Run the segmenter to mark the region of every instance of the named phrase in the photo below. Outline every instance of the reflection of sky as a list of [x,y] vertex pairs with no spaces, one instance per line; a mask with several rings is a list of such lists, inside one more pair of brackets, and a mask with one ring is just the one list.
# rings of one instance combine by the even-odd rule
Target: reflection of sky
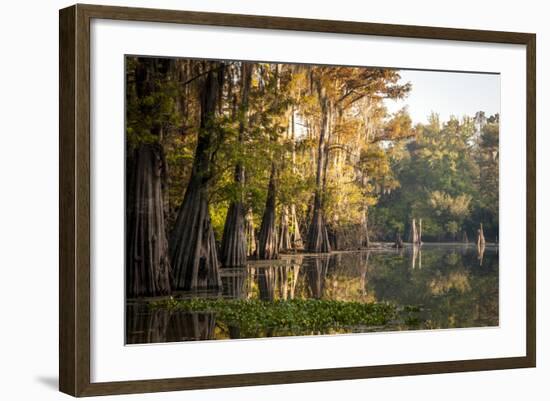
[[407,98],[398,101],[390,100],[385,101],[388,111],[392,113],[406,106],[414,123],[425,123],[432,111],[438,113],[442,121],[446,121],[452,115],[459,117],[466,115],[473,117],[477,111],[484,111],[487,116],[500,112],[500,76],[495,74],[466,73],[427,71],[400,70],[401,83],[411,82],[412,89]]

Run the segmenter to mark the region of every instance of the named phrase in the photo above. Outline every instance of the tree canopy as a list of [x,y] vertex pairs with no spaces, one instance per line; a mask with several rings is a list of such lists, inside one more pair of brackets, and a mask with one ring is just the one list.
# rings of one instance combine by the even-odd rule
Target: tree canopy
[[[145,168],[149,177],[158,177],[158,197],[148,207],[156,213],[158,225],[140,219],[140,200],[129,179],[127,189],[134,206],[129,226],[146,233],[134,241],[164,241],[151,264],[163,262],[164,272],[169,259],[171,275],[178,288],[208,288],[220,285],[215,275],[219,266],[242,264],[248,258],[276,258],[280,252],[298,251],[325,252],[332,250],[366,248],[372,240],[394,240],[396,232],[406,235],[412,219],[423,219],[423,239],[433,241],[454,241],[473,236],[480,223],[484,224],[487,237],[496,240],[498,235],[498,149],[499,117],[461,116],[442,122],[435,113],[427,124],[414,126],[406,108],[390,114],[385,107],[386,99],[404,99],[414,86],[400,81],[399,69],[304,65],[128,57],[126,61],[126,112],[127,176]],[[136,155],[153,144],[158,164],[147,166],[136,162]],[[141,255],[129,254],[130,263],[141,262]]]

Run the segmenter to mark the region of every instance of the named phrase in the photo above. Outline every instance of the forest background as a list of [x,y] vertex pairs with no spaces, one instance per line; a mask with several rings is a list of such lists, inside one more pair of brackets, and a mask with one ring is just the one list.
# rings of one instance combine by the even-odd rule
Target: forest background
[[426,123],[413,123],[406,107],[390,113],[386,100],[406,100],[415,85],[400,79],[400,71],[394,69],[128,57],[126,61],[127,248],[128,290],[130,295],[155,295],[169,292],[171,288],[184,289],[209,288],[219,286],[219,269],[225,266],[243,266],[247,259],[276,259],[281,253],[302,251],[318,253],[372,247],[374,241],[410,240],[421,229],[423,242],[475,241],[481,226],[487,241],[498,242],[498,154],[499,114],[488,116],[481,110],[472,116],[452,116],[444,122],[433,112]]

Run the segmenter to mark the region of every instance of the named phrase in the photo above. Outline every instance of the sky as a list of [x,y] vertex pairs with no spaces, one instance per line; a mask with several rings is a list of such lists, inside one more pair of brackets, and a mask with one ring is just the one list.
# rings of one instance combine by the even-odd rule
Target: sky
[[426,123],[428,118],[432,111],[438,113],[441,121],[447,121],[451,115],[459,117],[468,116],[474,116],[477,111],[484,111],[487,117],[500,112],[500,76],[496,74],[449,72],[407,70],[400,70],[401,79],[400,83],[411,82],[412,90],[406,98],[398,101],[392,100],[385,100],[389,112],[393,113],[406,106],[414,123]]

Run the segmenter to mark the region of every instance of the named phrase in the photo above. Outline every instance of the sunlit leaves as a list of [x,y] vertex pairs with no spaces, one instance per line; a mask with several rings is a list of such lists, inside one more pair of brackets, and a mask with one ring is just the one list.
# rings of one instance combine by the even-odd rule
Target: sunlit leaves
[[[320,98],[325,97],[328,102],[328,133],[324,150],[327,162],[323,167],[322,202],[328,226],[335,229],[363,223],[367,213],[370,227],[380,239],[393,239],[397,230],[403,234],[412,218],[423,218],[423,235],[431,239],[452,238],[484,221],[487,232],[495,233],[498,227],[498,154],[499,115],[486,118],[452,118],[442,122],[437,114],[430,116],[427,124],[413,126],[406,108],[390,115],[384,106],[383,98],[402,99],[415,87],[400,81],[399,69],[252,63],[248,107],[243,106],[243,62],[225,62],[225,84],[220,90],[220,105],[207,127],[199,127],[201,82],[214,62],[202,60],[171,60],[128,57],[126,67],[126,136],[129,150],[141,143],[159,142],[163,147],[168,169],[163,189],[166,196],[168,230],[181,202],[193,165],[197,138],[207,130],[212,139],[208,153],[211,157],[210,171],[201,173],[209,180],[208,193],[210,213],[217,238],[222,231],[229,202],[240,200],[258,223],[263,213],[272,163],[277,169],[277,211],[294,204],[302,231],[307,228],[315,192],[320,133],[323,116]],[[237,164],[244,172],[244,182],[236,182],[235,175]]]
[[472,196],[467,194],[462,194],[455,197],[441,191],[433,191],[429,196],[429,204],[437,215],[440,215],[447,212],[451,217],[458,218],[464,218],[468,212]]

